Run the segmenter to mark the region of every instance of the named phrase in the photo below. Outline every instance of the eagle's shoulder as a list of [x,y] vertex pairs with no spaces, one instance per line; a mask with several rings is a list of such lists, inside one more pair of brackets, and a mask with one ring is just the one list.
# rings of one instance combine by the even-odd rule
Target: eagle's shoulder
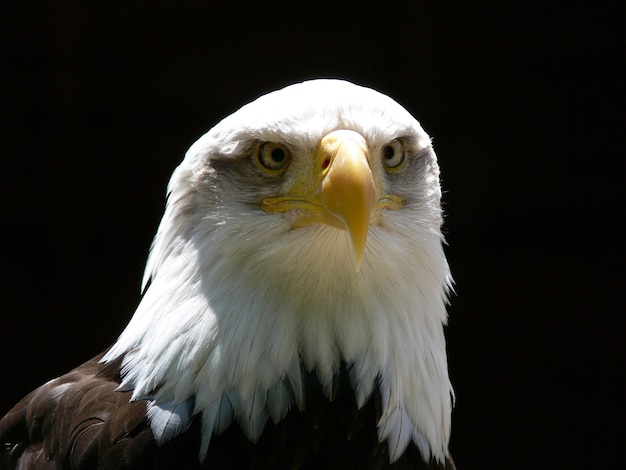
[[147,422],[145,401],[130,402],[130,392],[115,392],[119,384],[120,362],[101,364],[99,355],[66,374],[44,384],[25,397],[0,420],[0,442],[3,446],[2,457],[3,466],[16,466],[20,468],[73,468],[95,468],[106,458],[110,458],[122,467],[140,464],[150,448],[156,446]]

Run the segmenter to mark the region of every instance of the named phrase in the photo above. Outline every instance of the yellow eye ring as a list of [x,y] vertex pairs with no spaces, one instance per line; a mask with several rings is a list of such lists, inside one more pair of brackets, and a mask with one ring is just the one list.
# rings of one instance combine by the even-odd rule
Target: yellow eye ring
[[394,139],[382,148],[382,160],[385,167],[388,171],[392,171],[397,170],[401,167],[405,160],[406,155],[404,143],[401,139]]
[[279,143],[269,142],[264,142],[259,147],[257,153],[257,160],[260,166],[265,170],[271,173],[277,173],[285,170],[291,160],[291,153],[285,145]]

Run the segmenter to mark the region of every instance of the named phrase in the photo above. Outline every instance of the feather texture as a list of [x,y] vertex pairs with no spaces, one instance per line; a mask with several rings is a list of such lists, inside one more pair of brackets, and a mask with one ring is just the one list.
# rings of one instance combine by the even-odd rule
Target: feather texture
[[[376,427],[382,398],[376,391],[362,407],[357,406],[350,383],[348,367],[343,363],[336,376],[336,399],[329,402],[315,373],[306,373],[303,377],[307,394],[301,410],[291,409],[277,424],[269,420],[254,443],[238,427],[224,425],[232,416],[232,409],[225,398],[221,399],[224,405],[205,409],[201,420],[192,420],[186,432],[164,444],[157,445],[144,410],[156,408],[146,400],[129,402],[130,392],[115,391],[120,382],[119,363],[101,364],[98,356],[69,373],[44,385],[18,403],[0,422],[0,440],[6,448],[0,452],[0,468],[53,468],[57,469],[100,468],[117,469],[226,468],[333,469],[454,469],[450,459],[440,464],[433,460],[427,464],[422,461],[422,450],[409,441],[406,450],[390,467],[387,445],[379,442]],[[212,434],[201,432],[207,413],[227,418],[219,425],[221,431],[205,442],[200,440]],[[185,416],[191,404],[187,403],[180,408],[175,405],[157,413]]]
[[169,441],[181,433],[187,430],[191,423],[194,400],[191,398],[182,403],[168,402],[158,404],[151,401],[148,402],[147,415],[157,445],[161,445]]

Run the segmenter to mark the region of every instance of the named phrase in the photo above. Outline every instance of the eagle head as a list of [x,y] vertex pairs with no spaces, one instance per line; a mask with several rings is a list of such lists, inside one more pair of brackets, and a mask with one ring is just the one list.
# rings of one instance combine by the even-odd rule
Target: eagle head
[[258,439],[267,421],[280,422],[289,411],[306,407],[303,372],[313,371],[326,394],[332,399],[333,377],[345,363],[357,404],[362,407],[377,389],[382,399],[377,431],[380,442],[387,441],[391,461],[399,457],[410,441],[416,444],[426,460],[447,458],[453,392],[448,377],[443,326],[446,322],[446,298],[452,281],[442,247],[439,171],[431,141],[416,119],[392,99],[376,91],[339,80],[311,80],[270,93],[248,104],[220,122],[192,145],[169,182],[167,206],[152,247],[145,272],[143,298],[127,328],[102,361],[123,357],[121,390],[133,390],[133,399],[148,399],[152,430],[158,442],[165,442],[184,430],[195,416],[202,421],[201,457],[206,453],[211,437],[236,422],[252,442]]

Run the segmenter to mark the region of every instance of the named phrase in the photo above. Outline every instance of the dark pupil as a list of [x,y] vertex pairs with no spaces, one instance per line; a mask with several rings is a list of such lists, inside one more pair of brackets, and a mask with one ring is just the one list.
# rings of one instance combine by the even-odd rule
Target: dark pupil
[[276,148],[272,150],[271,155],[273,161],[278,163],[283,161],[285,157],[285,154],[283,150],[279,148]]
[[389,146],[386,146],[383,151],[384,155],[384,158],[388,160],[391,160],[394,156],[395,151],[394,151],[393,147]]

